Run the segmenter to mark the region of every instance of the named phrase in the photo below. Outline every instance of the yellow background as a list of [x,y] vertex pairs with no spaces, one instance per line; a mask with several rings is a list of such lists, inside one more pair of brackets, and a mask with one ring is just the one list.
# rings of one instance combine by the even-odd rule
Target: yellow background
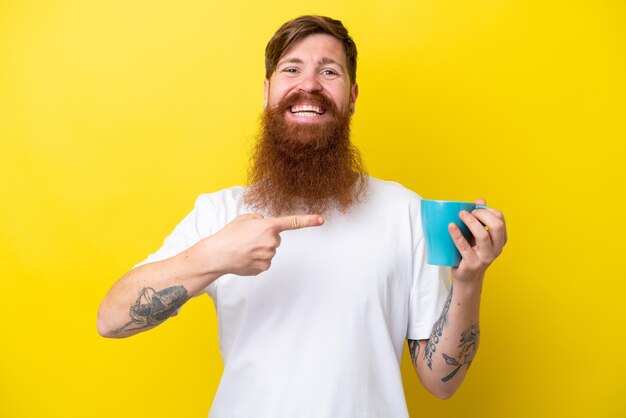
[[405,355],[403,369],[411,416],[446,417],[626,417],[624,226],[624,142],[626,138],[626,3],[620,0],[554,1],[320,1],[316,2],[15,0],[0,2],[0,417],[206,417],[221,373],[214,308],[208,296],[191,301],[179,316],[153,331],[125,340],[106,340],[97,335],[95,324],[98,303],[115,280],[152,251],[192,207],[196,195],[244,183],[248,152],[256,133],[262,105],[263,53],[267,40],[282,22],[305,13],[327,14],[343,20],[358,44],[360,94],[353,126],[354,140],[361,148],[371,174],[403,183],[426,198],[472,200],[481,196],[507,215],[510,240],[503,255],[489,270],[483,296],[481,348],[460,391],[450,401],[438,401],[419,386]]

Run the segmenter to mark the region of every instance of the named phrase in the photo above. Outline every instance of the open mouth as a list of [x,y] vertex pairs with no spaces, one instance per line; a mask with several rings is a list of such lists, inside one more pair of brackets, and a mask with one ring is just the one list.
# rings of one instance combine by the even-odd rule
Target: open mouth
[[302,116],[317,116],[325,114],[326,109],[319,106],[313,105],[295,105],[288,108],[292,114],[296,114]]

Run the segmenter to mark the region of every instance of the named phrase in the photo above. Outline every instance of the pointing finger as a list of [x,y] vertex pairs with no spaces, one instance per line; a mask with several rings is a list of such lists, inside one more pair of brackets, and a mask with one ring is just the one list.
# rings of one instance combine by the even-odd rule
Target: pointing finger
[[322,216],[318,215],[292,215],[290,216],[280,217],[271,219],[273,223],[277,228],[279,232],[304,228],[311,227],[319,226],[323,224],[324,220]]

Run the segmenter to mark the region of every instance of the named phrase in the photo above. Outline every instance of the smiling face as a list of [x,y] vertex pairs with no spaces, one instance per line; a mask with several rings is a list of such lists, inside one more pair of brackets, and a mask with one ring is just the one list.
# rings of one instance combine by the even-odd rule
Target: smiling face
[[[358,91],[356,83],[351,82],[356,76],[356,47],[340,22],[317,16],[304,16],[288,23],[279,29],[266,48],[266,67],[265,94],[266,108],[263,115],[261,131],[254,152],[248,178],[250,186],[245,190],[244,203],[251,208],[275,216],[297,213],[313,213],[322,214],[335,209],[345,212],[365,195],[367,187],[367,176],[358,149],[350,142],[350,123]],[[340,37],[318,33],[289,42],[299,31],[323,28],[332,25]],[[352,61],[351,70],[347,68],[347,60]],[[351,60],[346,57],[346,51],[350,51]],[[345,43],[339,40],[342,36],[346,37]]]
[[358,92],[358,86],[351,83],[347,68],[346,56],[343,44],[336,38],[327,34],[314,34],[305,38],[287,51],[280,59],[269,80],[265,80],[264,96],[266,105],[271,109],[283,104],[288,103],[283,116],[290,123],[322,123],[332,120],[332,112],[354,112],[354,107]]

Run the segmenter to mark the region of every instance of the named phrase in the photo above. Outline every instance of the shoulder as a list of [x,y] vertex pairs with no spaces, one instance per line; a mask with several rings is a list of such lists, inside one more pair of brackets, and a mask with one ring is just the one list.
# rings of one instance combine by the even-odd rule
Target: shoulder
[[369,187],[370,196],[374,199],[384,199],[385,201],[397,203],[418,204],[422,198],[416,193],[397,182],[378,179],[370,176],[368,185]]
[[420,208],[422,199],[418,194],[408,188],[397,182],[391,181],[387,181],[372,177],[368,178],[368,196],[362,207],[362,213],[370,222],[373,218],[376,225],[384,225],[387,230],[392,231],[412,231],[410,240],[415,243],[420,240],[422,235],[421,222],[421,212]]
[[200,194],[195,201],[194,209],[198,218],[210,222],[214,228],[219,228],[229,222],[238,215],[245,212],[242,203],[243,195],[246,188],[242,186],[236,186],[213,192]]
[[209,193],[204,193],[199,195],[196,200],[196,208],[208,206],[223,206],[228,207],[241,205],[242,198],[246,188],[242,186],[236,186]]
[[391,181],[387,181],[372,177],[368,177],[367,194],[353,214],[359,213],[368,216],[374,216],[378,219],[386,218],[393,219],[400,221],[418,217],[420,210],[421,197],[416,193],[397,182]]

